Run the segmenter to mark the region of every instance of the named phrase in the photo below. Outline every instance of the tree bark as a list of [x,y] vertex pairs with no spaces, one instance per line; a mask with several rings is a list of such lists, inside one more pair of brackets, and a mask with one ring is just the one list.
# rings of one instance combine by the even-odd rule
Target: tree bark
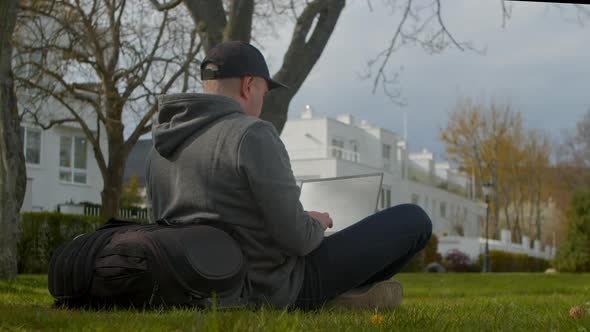
[[[101,194],[102,204],[101,216],[106,219],[113,217],[117,217],[119,215],[120,201],[123,185],[123,178],[125,167],[126,155],[124,160],[115,160],[112,164],[109,162],[108,174],[102,176],[104,184]],[[122,159],[122,156],[117,157]]]
[[17,254],[16,250],[20,209],[24,198],[26,187],[26,172],[20,128],[20,124],[16,100],[11,62],[12,58],[12,38],[17,14],[18,0],[1,0],[0,5],[0,62],[0,191],[0,279],[11,279],[17,276]]
[[223,35],[227,22],[223,5],[222,0],[184,0],[184,3],[192,17],[203,45],[203,48],[207,54],[211,48],[223,41]]
[[233,0],[231,3],[228,22],[224,32],[224,40],[226,41],[237,40],[250,43],[251,38],[252,24],[252,20],[254,12],[254,0]]
[[542,236],[541,213],[542,193],[542,183],[539,177],[539,187],[537,192],[536,203],[536,216],[535,220],[536,230],[536,236],[535,238],[541,242]]
[[[101,193],[102,205],[101,216],[106,219],[113,217],[119,216],[120,199],[123,187],[123,180],[125,167],[129,152],[129,146],[134,146],[131,144],[126,146],[123,134],[122,124],[119,122],[108,122],[106,128],[109,145],[108,148],[108,166],[102,172],[104,186]],[[122,107],[117,110],[117,105],[112,105],[111,112],[120,114],[112,114],[110,118],[119,118],[122,111]]]

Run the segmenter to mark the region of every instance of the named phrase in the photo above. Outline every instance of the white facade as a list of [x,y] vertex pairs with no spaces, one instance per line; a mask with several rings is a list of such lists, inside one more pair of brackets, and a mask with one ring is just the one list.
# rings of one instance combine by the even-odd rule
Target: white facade
[[[384,176],[379,207],[383,208],[405,203],[419,204],[428,214],[433,222],[433,233],[439,237],[439,252],[444,255],[449,249],[457,248],[476,258],[483,250],[481,235],[485,219],[486,207],[485,203],[467,198],[471,188],[471,180],[460,172],[450,168],[449,163],[435,163],[434,154],[426,150],[416,153],[409,153],[407,142],[391,131],[373,126],[364,121],[357,123],[351,115],[342,115],[334,119],[317,115],[307,106],[301,118],[287,121],[282,132],[281,137],[289,154],[294,174],[298,180],[344,176],[383,172]],[[491,241],[490,245],[493,249],[524,253],[539,257],[550,257],[554,252],[554,248],[548,247],[543,252],[539,249],[524,249],[513,244],[507,245],[500,241]]]
[[315,116],[312,110],[307,107],[301,119],[286,121],[281,137],[289,153],[294,174],[298,180],[354,175],[380,172],[384,173],[383,187],[380,208],[406,203],[415,203],[424,208],[433,221],[434,233],[441,237],[455,235],[478,237],[481,232],[481,221],[485,213],[485,205],[452,192],[440,189],[435,186],[408,179],[406,167],[412,167],[412,163],[435,176],[433,154],[425,151],[418,154],[408,153],[406,143],[396,134],[386,129],[375,127],[365,122],[356,124],[350,115],[340,116],[336,119]]
[[[102,177],[93,153],[92,146],[86,139],[81,129],[73,125],[65,125],[55,126],[47,130],[43,130],[35,125],[22,123],[27,176],[27,188],[23,205],[21,209],[22,212],[35,211],[55,211],[59,204],[71,202],[77,203],[82,202],[100,203],[101,199],[100,195],[103,185]],[[106,142],[102,141],[102,146],[106,147]]]

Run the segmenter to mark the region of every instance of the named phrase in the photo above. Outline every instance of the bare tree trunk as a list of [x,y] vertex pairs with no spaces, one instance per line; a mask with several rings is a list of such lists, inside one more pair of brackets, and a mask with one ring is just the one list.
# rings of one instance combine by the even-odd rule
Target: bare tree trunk
[[507,228],[510,229],[512,228],[510,215],[509,210],[511,195],[507,189],[505,189],[500,192],[502,192],[503,200],[503,205]]
[[529,182],[529,209],[528,222],[527,229],[528,235],[532,236],[533,232],[532,228],[534,224],[534,214],[536,203],[536,189],[533,184]]
[[[289,47],[284,57],[282,67],[273,77],[291,88],[287,89],[278,89],[267,96],[265,100],[261,117],[270,122],[281,132],[287,119],[287,114],[289,103],[301,86],[321,55],[333,31],[345,4],[345,0],[316,0],[309,3],[297,20]],[[317,20],[314,28],[312,24]]]
[[202,42],[205,52],[223,41],[223,33],[227,22],[222,1],[218,0],[208,0],[204,1],[200,0],[183,0],[184,3],[192,17]]
[[494,192],[493,198],[494,206],[494,220],[493,239],[499,239],[500,235],[499,215],[500,213],[500,198],[498,194],[498,189],[499,185],[498,180],[498,166],[496,160],[492,160],[492,167],[491,171],[492,177],[492,181]]
[[252,19],[254,12],[254,0],[232,0],[230,7],[229,20],[224,32],[224,40],[238,40],[250,43],[252,26]]
[[103,176],[103,183],[104,181],[103,191],[101,192],[102,204],[101,216],[106,219],[113,217],[117,217],[120,206],[120,201],[123,185],[123,175],[126,163],[116,162],[109,166],[107,175]]
[[123,131],[120,124],[115,123],[111,123],[107,129],[107,133],[109,142],[109,156],[108,165],[105,172],[103,172],[103,181],[104,185],[101,193],[102,203],[102,211],[101,216],[106,219],[118,216],[120,205],[120,201],[123,185],[123,180],[125,167],[129,152],[128,146],[133,146],[134,142],[126,146],[123,135]]
[[539,183],[539,187],[537,193],[536,202],[536,216],[535,220],[536,228],[536,234],[535,239],[539,240],[540,241],[541,240],[542,232],[541,218],[542,188],[542,182],[540,179]]
[[519,186],[519,197],[516,205],[517,217],[514,224],[514,230],[512,233],[513,240],[521,239],[522,237],[522,231],[521,227],[520,222],[527,222],[524,220],[526,220],[524,212],[524,204],[525,198],[524,189],[521,183]]
[[20,124],[17,107],[11,63],[12,59],[12,39],[18,7],[18,0],[1,0],[0,5],[0,62],[0,191],[0,279],[15,278],[17,274],[17,254],[16,250],[18,231],[19,214],[26,188],[26,174],[20,128]]

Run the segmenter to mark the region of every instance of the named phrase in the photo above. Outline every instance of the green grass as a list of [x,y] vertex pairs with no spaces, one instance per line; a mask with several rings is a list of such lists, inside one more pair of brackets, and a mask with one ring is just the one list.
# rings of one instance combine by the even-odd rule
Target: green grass
[[77,311],[52,308],[52,299],[46,288],[47,276],[25,275],[12,282],[0,282],[0,331],[40,330],[111,331],[115,330],[132,331],[150,330],[179,331],[396,331],[404,330],[437,331],[452,331],[456,330],[477,331],[499,330],[504,331],[590,331],[590,313],[581,319],[569,318],[569,309],[575,305],[581,305],[590,311],[590,274],[514,274],[402,274],[396,277],[404,286],[405,297],[402,306],[394,310],[377,312],[383,319],[382,323],[374,323],[371,318],[375,315],[374,311],[362,312],[328,309],[310,313],[263,308],[256,310],[211,311],[183,310],[147,311],[118,310],[100,311]]

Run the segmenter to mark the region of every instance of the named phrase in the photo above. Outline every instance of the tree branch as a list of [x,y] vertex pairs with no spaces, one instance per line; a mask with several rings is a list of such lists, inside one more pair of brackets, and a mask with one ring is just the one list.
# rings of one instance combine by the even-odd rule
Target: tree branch
[[[316,0],[309,2],[297,20],[289,47],[286,52],[280,70],[274,75],[275,79],[287,85],[291,89],[279,89],[268,94],[265,100],[262,113],[262,118],[272,123],[280,133],[287,118],[287,111],[290,100],[297,92],[323,52],[345,5],[345,0]],[[314,20],[318,20],[314,27]]]
[[[180,77],[183,73],[187,72],[191,63],[200,51],[202,43],[200,43],[192,50],[192,44],[188,55],[182,66],[173,74],[163,88],[160,94],[166,94],[173,85],[178,77]],[[133,132],[129,137],[125,143],[125,148],[130,149],[135,144],[141,135],[145,134],[144,130],[146,125],[157,111],[157,104],[153,104],[151,108],[143,117],[138,124]]]
[[197,0],[184,0],[185,5],[190,12],[200,37],[204,50],[207,54],[211,48],[223,41],[223,35],[227,22],[225,11],[221,0],[209,0],[205,1]]

